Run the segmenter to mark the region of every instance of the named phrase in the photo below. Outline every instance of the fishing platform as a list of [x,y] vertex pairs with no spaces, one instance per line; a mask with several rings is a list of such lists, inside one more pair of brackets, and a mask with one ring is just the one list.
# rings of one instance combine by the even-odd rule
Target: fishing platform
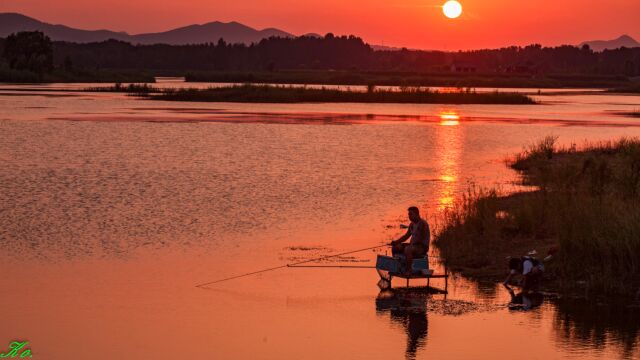
[[380,287],[391,288],[391,282],[394,277],[406,279],[406,285],[408,288],[411,279],[427,279],[427,286],[430,286],[430,279],[440,278],[445,280],[445,292],[447,291],[448,285],[448,279],[449,275],[446,263],[444,263],[444,274],[436,274],[429,266],[429,256],[421,258],[413,259],[410,273],[405,270],[405,258],[401,255],[392,256],[378,255],[375,267],[381,279]]
[[375,268],[381,278],[377,285],[382,289],[390,289],[393,277],[402,278],[406,280],[406,286],[409,287],[410,280],[415,279],[426,279],[429,288],[431,279],[440,278],[445,279],[445,286],[444,293],[447,293],[449,275],[446,262],[443,262],[444,268],[444,274],[436,274],[429,266],[429,260],[437,258],[426,256],[421,258],[413,259],[411,269],[408,273],[405,268],[406,259],[400,254],[393,256],[377,255],[376,266],[364,265],[328,265],[316,264],[318,262],[345,255],[365,251],[378,249],[389,246],[391,244],[384,244],[366,248],[339,253],[295,262],[281,265],[232,276],[199,284],[194,286],[202,288],[206,286],[240,278],[286,268],[348,268],[352,269]]

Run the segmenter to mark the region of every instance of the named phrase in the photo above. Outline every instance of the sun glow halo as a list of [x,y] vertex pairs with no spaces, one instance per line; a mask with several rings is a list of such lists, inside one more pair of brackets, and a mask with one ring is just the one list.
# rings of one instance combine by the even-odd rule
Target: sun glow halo
[[456,18],[460,16],[462,12],[462,6],[459,2],[454,0],[450,0],[445,3],[442,7],[444,15],[449,18],[452,19]]

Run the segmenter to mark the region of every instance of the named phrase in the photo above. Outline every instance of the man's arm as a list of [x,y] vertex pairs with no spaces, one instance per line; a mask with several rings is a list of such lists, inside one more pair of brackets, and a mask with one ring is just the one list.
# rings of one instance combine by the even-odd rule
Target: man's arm
[[405,241],[411,237],[411,228],[410,226],[407,230],[407,232],[402,236],[396,240],[392,241],[391,244],[397,244],[401,243]]
[[508,276],[503,283],[504,287],[510,291],[511,291],[511,288],[509,287],[509,283],[512,278],[514,274],[514,272],[512,271],[510,271]]

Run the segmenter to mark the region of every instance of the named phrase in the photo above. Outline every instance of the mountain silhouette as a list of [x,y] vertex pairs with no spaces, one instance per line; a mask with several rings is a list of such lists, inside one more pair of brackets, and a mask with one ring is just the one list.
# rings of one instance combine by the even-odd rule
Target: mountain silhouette
[[0,37],[5,37],[13,33],[21,31],[41,31],[55,41],[63,41],[83,43],[104,41],[110,39],[114,39],[129,42],[135,44],[154,44],[159,43],[175,45],[217,42],[221,37],[228,43],[243,43],[248,44],[258,42],[263,39],[274,36],[285,37],[296,37],[291,34],[278,29],[272,28],[257,30],[237,22],[222,23],[217,21],[199,25],[191,25],[163,32],[131,35],[125,32],[116,32],[108,30],[86,30],[76,29],[66,26],[49,24],[21,14],[13,13],[0,13]]
[[601,40],[587,41],[580,44],[580,46],[587,45],[594,51],[602,51],[606,49],[616,49],[622,47],[632,48],[635,47],[640,47],[640,43],[631,37],[627,35],[623,35],[618,38],[613,40]]

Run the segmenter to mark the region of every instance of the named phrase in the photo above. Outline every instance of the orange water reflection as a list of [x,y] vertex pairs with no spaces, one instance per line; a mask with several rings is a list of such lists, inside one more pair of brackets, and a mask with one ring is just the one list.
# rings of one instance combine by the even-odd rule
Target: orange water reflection
[[[243,278],[207,290],[194,287],[197,283],[338,252],[373,246],[401,233],[397,226],[381,232],[379,222],[389,212],[403,216],[392,224],[406,221],[405,205],[424,199],[442,208],[451,207],[464,179],[488,172],[501,177],[502,164],[488,164],[480,170],[471,165],[514,150],[548,131],[535,126],[505,125],[475,126],[484,132],[467,131],[468,126],[445,126],[399,122],[377,126],[276,126],[272,123],[308,118],[308,114],[272,115],[283,107],[259,105],[272,112],[271,118],[252,114],[262,123],[210,123],[106,122],[0,121],[0,158],[7,163],[0,172],[0,205],[9,216],[0,216],[0,264],[3,312],[0,340],[27,338],[43,358],[138,359],[192,358],[255,359],[397,358],[401,357],[467,359],[496,358],[522,352],[522,339],[527,339],[527,356],[549,359],[575,357],[597,359],[617,356],[617,346],[602,347],[601,339],[626,337],[625,348],[634,354],[639,322],[625,310],[620,321],[615,313],[609,316],[620,330],[616,332],[587,316],[596,312],[588,309],[576,315],[574,306],[558,307],[559,330],[552,310],[544,306],[532,312],[510,313],[504,308],[506,292],[489,286],[483,293],[462,278],[451,279],[447,302],[406,291],[380,296],[376,286],[377,274],[370,269],[285,269]],[[566,129],[558,129],[576,138],[622,134],[622,130]],[[46,99],[45,103],[24,103],[25,107],[58,104],[58,109],[85,111],[75,100]],[[376,253],[367,252],[337,259],[342,263],[372,265]],[[117,106],[102,111],[117,114],[123,102],[139,115],[145,103],[117,98]],[[192,120],[186,110],[153,109],[159,115]],[[444,309],[463,310],[454,302],[461,299],[473,302],[466,313],[434,311],[436,303]],[[462,125],[457,112],[444,114],[448,125]],[[603,334],[596,337],[574,336],[597,326]],[[413,175],[429,176],[428,186],[416,186]],[[473,304],[488,301],[497,305],[487,312]],[[397,166],[406,161],[417,166]],[[323,104],[322,110],[336,109]]]
[[456,194],[456,189],[460,176],[460,162],[464,141],[464,128],[460,126],[460,116],[458,112],[453,110],[444,110],[439,113],[440,121],[441,126],[437,128],[435,141],[438,153],[436,155],[438,166],[438,175],[439,183],[437,192],[438,196],[438,209],[442,210],[450,208],[453,206]]
[[440,120],[441,118],[440,125],[445,126],[456,126],[460,124],[459,119],[460,121],[460,117],[458,113],[454,111],[443,111],[439,114]]

